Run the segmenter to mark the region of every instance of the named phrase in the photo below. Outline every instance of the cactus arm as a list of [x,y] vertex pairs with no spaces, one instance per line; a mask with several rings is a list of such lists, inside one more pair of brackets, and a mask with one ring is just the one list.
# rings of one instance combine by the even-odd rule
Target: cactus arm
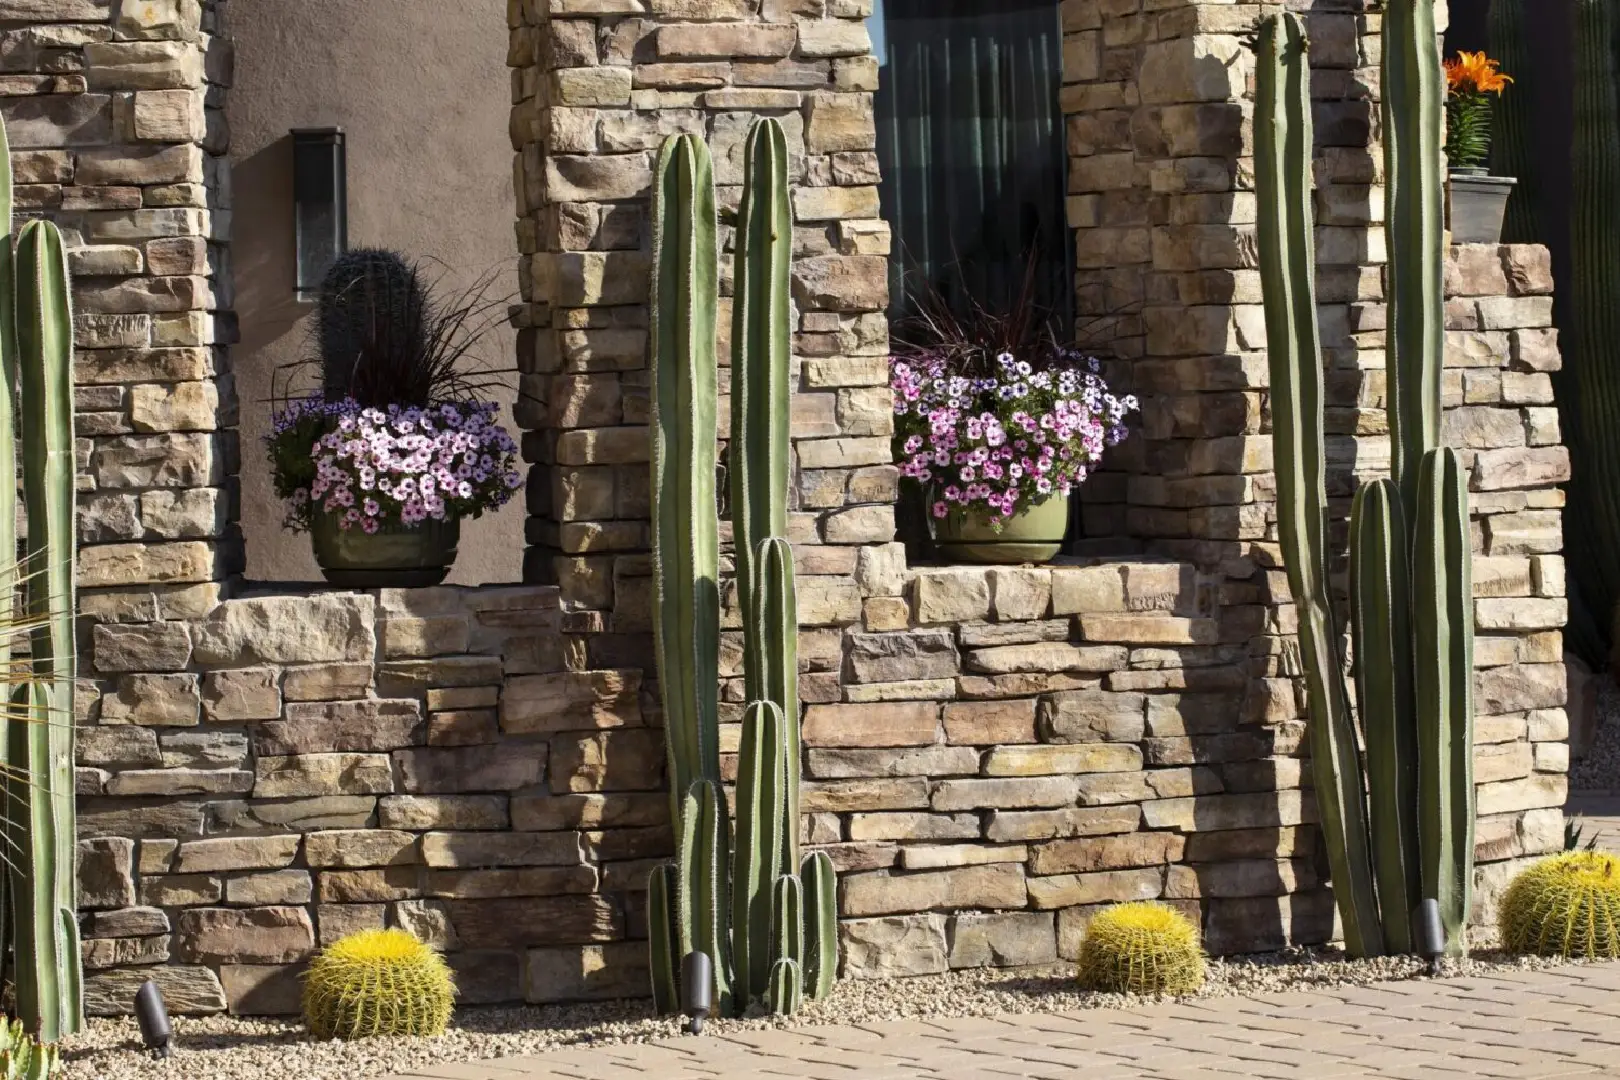
[[1370,853],[1367,812],[1356,737],[1331,608],[1327,545],[1323,388],[1316,309],[1310,173],[1313,141],[1304,25],[1296,15],[1283,14],[1262,23],[1255,126],[1260,260],[1268,332],[1280,540],[1296,605],[1309,702],[1310,734],[1316,795],[1347,946],[1353,956],[1377,955],[1382,947]]
[[802,883],[796,875],[784,873],[776,880],[773,891],[773,910],[772,955],[773,962],[790,958],[802,967],[804,962],[805,940],[804,898]]
[[730,842],[724,799],[714,781],[696,780],[685,798],[680,851],[681,888],[679,906],[679,930],[682,957],[694,950],[709,955],[714,975],[713,998],[719,1016],[732,1013],[729,936],[726,923],[729,898],[727,871]]
[[1385,948],[1393,955],[1412,952],[1411,916],[1420,898],[1417,820],[1418,746],[1410,613],[1409,538],[1398,490],[1392,481],[1382,480],[1364,486],[1356,495],[1351,522],[1351,603],[1356,656],[1357,697],[1365,735],[1372,846]]
[[1382,51],[1382,115],[1388,207],[1385,226],[1389,259],[1389,328],[1386,339],[1386,360],[1394,478],[1401,489],[1408,521],[1415,517],[1419,465],[1424,454],[1439,445],[1441,424],[1441,378],[1444,348],[1444,196],[1442,171],[1444,81],[1432,0],[1389,0],[1384,13]]
[[[764,118],[751,127],[745,150],[745,179],[738,219],[732,337],[733,341],[731,495],[738,582],[752,581],[752,563],[759,544],[769,537],[786,536],[789,493],[790,371],[791,335],[790,279],[792,219],[788,190],[788,154],[785,132],[778,120]],[[755,658],[745,643],[745,672],[754,680]],[[749,598],[743,597],[744,625],[750,624]],[[765,699],[750,683],[749,700]]]
[[799,863],[800,715],[798,691],[797,616],[794,557],[789,543],[779,537],[770,537],[760,542],[753,564],[751,616],[753,621],[746,625],[745,641],[752,641],[759,674],[756,700],[768,700],[779,708],[784,724],[784,749],[786,810],[783,825],[784,866],[795,866]]
[[668,863],[655,866],[649,877],[647,917],[648,921],[651,983],[655,1014],[668,1015],[679,1011],[681,1001],[678,983],[681,960],[678,947],[678,911],[676,897],[676,866]]
[[44,1042],[55,1042],[83,1027],[81,977],[75,898],[74,684],[76,669],[74,570],[76,545],[72,314],[63,240],[54,223],[35,221],[22,229],[15,258],[17,334],[21,413],[33,421],[22,426],[23,490],[29,525],[27,611],[38,624],[31,637],[32,680],[22,691],[30,721],[9,725],[10,764],[28,771],[27,792],[11,801],[22,822],[27,853],[13,885],[17,946],[26,955],[17,966],[18,1011]]
[[804,975],[806,993],[814,1000],[822,1000],[829,996],[837,974],[838,944],[836,877],[831,858],[824,852],[817,851],[806,857],[801,865],[801,879],[804,897],[806,949]]
[[651,308],[654,385],[652,397],[652,449],[654,612],[655,649],[663,699],[669,758],[672,817],[678,821],[681,799],[695,779],[719,779],[718,725],[719,551],[715,488],[718,390],[715,327],[718,286],[717,223],[711,158],[705,144],[689,135],[667,139],[659,159],[654,198],[654,263]]
[[1493,174],[1518,179],[1508,203],[1503,235],[1503,243],[1541,243],[1545,237],[1540,224],[1539,189],[1539,166],[1533,149],[1535,90],[1539,76],[1529,50],[1530,32],[1525,0],[1491,0],[1488,15],[1489,52],[1516,81],[1510,89],[1493,101]]
[[773,964],[769,972],[766,996],[767,1004],[773,1013],[785,1016],[793,1015],[802,1009],[804,995],[803,978],[799,963],[791,959],[782,959]]
[[1420,835],[1422,898],[1439,900],[1449,952],[1463,953],[1471,899],[1475,826],[1475,790],[1473,780],[1473,652],[1472,547],[1466,475],[1455,452],[1446,447],[1426,455],[1421,465],[1419,515],[1414,527],[1413,614],[1415,654],[1423,659],[1416,666],[1419,747],[1418,816]]
[[783,719],[777,706],[769,701],[750,703],[745,714],[738,768],[735,852],[732,886],[732,918],[735,993],[738,1009],[745,1009],[750,996],[767,994],[771,963],[773,885],[783,866],[782,828],[785,777]]

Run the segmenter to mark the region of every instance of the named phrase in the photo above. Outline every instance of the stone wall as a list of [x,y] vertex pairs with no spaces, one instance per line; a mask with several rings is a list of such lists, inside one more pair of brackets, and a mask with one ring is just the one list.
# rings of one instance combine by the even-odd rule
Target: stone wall
[[[217,33],[223,4],[187,0],[0,0],[1,111],[12,126],[24,212],[51,212],[71,233],[78,279],[83,470],[81,823],[86,946],[92,1008],[117,1012],[152,971],[178,1010],[287,1008],[297,966],[319,942],[360,925],[405,924],[448,948],[470,1001],[616,996],[642,988],[645,871],[672,849],[651,670],[647,510],[646,213],[653,150],[668,131],[702,131],[714,144],[723,205],[736,204],[743,133],[756,115],[782,118],[795,171],[795,540],[801,599],[807,837],[839,863],[848,977],[1069,956],[1093,904],[1147,895],[1198,908],[1212,947],[1237,950],[1327,938],[1332,921],[1311,819],[1289,600],[1275,542],[1263,320],[1253,261],[1249,57],[1239,44],[1258,7],[1193,1],[1062,0],[1081,309],[1112,318],[1113,378],[1144,398],[1142,426],[1085,494],[1092,532],[1131,560],[1033,570],[910,569],[893,539],[895,486],[885,359],[886,230],[877,203],[868,0],[513,0],[509,7],[523,299],[519,310],[530,515],[525,587],[367,594],[295,591],[241,583],[233,501],[237,455],[229,372],[228,176],[218,163],[230,51]],[[1558,365],[1546,257],[1538,248],[1459,248],[1452,267],[1446,436],[1463,450],[1476,489],[1482,885],[1496,886],[1518,859],[1560,846],[1565,740],[1560,482],[1568,476],[1547,374]],[[1381,203],[1373,130],[1377,15],[1358,0],[1306,2],[1318,72],[1323,319],[1330,369],[1334,514],[1342,519],[1354,481],[1385,471]],[[741,695],[735,630],[723,657],[725,744],[734,748]]]

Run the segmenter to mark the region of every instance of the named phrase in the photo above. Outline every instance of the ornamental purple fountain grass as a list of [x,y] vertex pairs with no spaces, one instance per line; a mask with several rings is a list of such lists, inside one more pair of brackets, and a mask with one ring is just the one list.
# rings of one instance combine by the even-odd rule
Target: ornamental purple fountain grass
[[891,360],[891,384],[895,397],[897,455],[903,475],[920,484],[929,495],[932,516],[943,520],[956,508],[982,517],[996,528],[1018,512],[1054,493],[1065,496],[1086,480],[1106,450],[1127,438],[1126,415],[1139,408],[1135,396],[1115,397],[1099,374],[1099,361],[1073,350],[1056,348],[1036,364],[1008,353],[964,364],[960,354],[925,350]]
[[416,525],[426,520],[447,521],[476,516],[506,504],[524,483],[516,466],[517,443],[496,421],[496,403],[447,403],[426,407],[363,408],[352,399],[334,403],[302,398],[276,414],[268,444],[278,494],[288,502],[287,525],[294,529],[308,529],[317,512],[338,515],[341,527],[373,533],[390,524]]

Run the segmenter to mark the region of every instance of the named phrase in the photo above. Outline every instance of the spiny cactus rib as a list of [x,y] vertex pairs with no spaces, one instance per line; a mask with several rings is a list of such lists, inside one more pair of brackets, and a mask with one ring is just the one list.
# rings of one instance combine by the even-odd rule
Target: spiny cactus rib
[[774,702],[750,703],[745,714],[738,768],[736,845],[733,870],[731,924],[733,929],[734,991],[741,1006],[752,995],[765,994],[770,973],[773,920],[773,886],[784,865],[783,819],[785,810],[785,764],[782,714]]
[[1423,899],[1438,899],[1450,953],[1464,952],[1472,886],[1475,815],[1473,771],[1473,664],[1472,545],[1466,475],[1454,450],[1444,448],[1427,453],[1420,466],[1419,511],[1414,529],[1413,618],[1415,654],[1425,660],[1416,666],[1419,760],[1418,799]]
[[648,918],[651,982],[655,1014],[668,1015],[680,1012],[679,976],[683,955],[678,951],[677,870],[676,864],[660,864],[653,869],[649,878],[647,919]]
[[[754,580],[752,565],[759,544],[769,537],[786,537],[789,479],[791,312],[789,291],[792,239],[792,214],[788,191],[788,152],[784,128],[776,119],[762,119],[750,129],[745,151],[745,178],[738,218],[732,336],[731,510],[734,527],[737,579],[741,584]],[[749,682],[748,700],[770,699],[754,683],[754,671],[763,669],[757,654],[762,642],[745,643],[745,668]],[[752,597],[742,596],[743,625],[753,625]]]
[[14,811],[27,820],[12,821],[28,857],[19,859],[12,885],[17,946],[26,960],[17,966],[16,991],[19,1012],[43,1042],[51,1043],[82,1028],[82,987],[75,899],[74,687],[76,672],[74,565],[76,547],[72,312],[63,240],[54,223],[33,221],[21,230],[16,253],[16,334],[22,416],[23,491],[29,529],[26,610],[39,624],[31,636],[32,682],[18,689],[32,722],[11,724],[8,736],[11,767],[25,769],[31,781],[9,799]]
[[1397,486],[1392,481],[1382,480],[1362,486],[1355,499],[1351,521],[1351,603],[1356,656],[1357,697],[1365,734],[1372,846],[1385,948],[1394,955],[1413,952],[1411,916],[1420,899],[1418,828],[1418,741],[1410,616],[1409,536]]
[[668,139],[660,156],[654,195],[654,268],[651,303],[654,385],[652,397],[652,445],[654,612],[655,643],[669,753],[672,817],[678,820],[681,798],[695,779],[719,780],[718,725],[719,646],[718,535],[715,487],[718,394],[715,321],[718,298],[717,223],[711,158],[704,142],[690,135]]
[[749,591],[752,598],[750,614],[752,621],[745,625],[745,641],[751,641],[758,670],[749,677],[751,700],[770,701],[779,708],[784,724],[784,744],[786,811],[783,823],[784,866],[796,866],[799,860],[800,715],[798,691],[798,631],[794,557],[789,543],[778,536],[761,540],[752,563],[754,577]]
[[837,974],[838,960],[838,943],[836,876],[832,861],[826,853],[817,851],[804,858],[800,871],[805,909],[805,954],[804,977],[806,994],[813,1000],[823,1000],[830,995]]
[[1539,73],[1530,53],[1531,30],[1524,0],[1490,0],[1488,19],[1489,52],[1516,81],[1510,91],[1493,99],[1493,175],[1517,178],[1508,203],[1502,238],[1506,244],[1544,243],[1545,237],[1540,224],[1539,190],[1540,165],[1533,147],[1536,125],[1534,110]]
[[709,955],[714,976],[713,999],[719,1015],[729,1015],[733,1008],[729,974],[730,953],[726,906],[729,902],[728,860],[731,848],[724,798],[717,784],[707,780],[695,781],[686,798],[683,811],[680,863],[682,880],[679,918],[682,938],[682,957],[694,950]]
[[1415,518],[1419,464],[1424,454],[1441,443],[1441,376],[1444,348],[1444,195],[1442,171],[1444,78],[1435,23],[1434,0],[1387,0],[1383,22],[1382,61],[1382,116],[1388,208],[1385,224],[1390,286],[1386,360],[1394,479],[1400,488],[1408,520]]
[[1598,660],[1611,636],[1609,622],[1620,599],[1620,509],[1620,365],[1615,364],[1614,351],[1620,336],[1620,216],[1615,213],[1615,192],[1620,189],[1620,63],[1614,44],[1620,31],[1620,12],[1610,0],[1574,0],[1575,77],[1570,246],[1572,273],[1561,284],[1560,306],[1567,302],[1571,315],[1562,340],[1566,346],[1565,385],[1560,388],[1561,419],[1572,457],[1571,503],[1582,510],[1566,517],[1569,553],[1580,596],[1588,615],[1571,626],[1572,636],[1583,629],[1588,661]]
[[1265,20],[1260,33],[1256,117],[1256,185],[1260,209],[1259,244],[1268,338],[1278,495],[1278,528],[1298,616],[1309,703],[1310,734],[1317,801],[1347,946],[1353,956],[1377,955],[1383,947],[1371,862],[1366,800],[1361,777],[1355,726],[1346,690],[1330,598],[1326,510],[1325,434],[1320,336],[1316,320],[1315,272],[1311,206],[1311,157],[1313,141],[1305,31],[1298,16],[1285,14]]
[[792,959],[782,959],[772,965],[769,972],[766,999],[768,1007],[777,1015],[789,1016],[801,1011],[804,996],[803,981],[800,965]]

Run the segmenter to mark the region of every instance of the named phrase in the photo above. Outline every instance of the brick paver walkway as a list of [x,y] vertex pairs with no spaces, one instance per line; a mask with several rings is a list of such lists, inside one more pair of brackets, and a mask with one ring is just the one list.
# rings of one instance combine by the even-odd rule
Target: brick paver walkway
[[1235,1076],[1439,1080],[1461,1077],[1620,1077],[1620,963],[1461,979],[1205,1000],[1135,1009],[817,1027],[673,1040],[655,1044],[572,1049],[537,1057],[423,1068],[409,1080],[710,1080],[758,1077],[825,1080],[1228,1080]]

